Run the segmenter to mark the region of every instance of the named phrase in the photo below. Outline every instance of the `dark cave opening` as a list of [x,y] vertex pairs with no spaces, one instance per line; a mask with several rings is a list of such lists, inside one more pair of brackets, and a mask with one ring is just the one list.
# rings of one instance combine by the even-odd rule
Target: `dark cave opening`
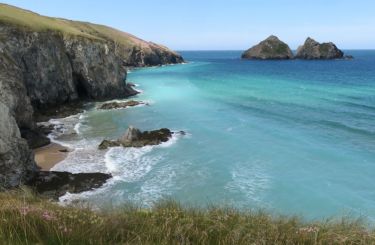
[[79,98],[81,98],[85,99],[89,98],[89,93],[86,85],[86,81],[82,75],[78,73],[73,73],[73,80],[76,87],[76,90]]

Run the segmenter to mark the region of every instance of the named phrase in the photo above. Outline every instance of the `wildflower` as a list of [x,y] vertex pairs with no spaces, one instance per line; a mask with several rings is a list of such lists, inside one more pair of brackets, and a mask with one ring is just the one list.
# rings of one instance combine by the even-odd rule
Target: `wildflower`
[[307,227],[303,227],[298,230],[297,233],[315,233],[319,232],[319,227],[313,226],[309,226]]
[[42,217],[43,219],[48,221],[55,220],[56,218],[53,214],[47,211],[44,211],[42,215]]

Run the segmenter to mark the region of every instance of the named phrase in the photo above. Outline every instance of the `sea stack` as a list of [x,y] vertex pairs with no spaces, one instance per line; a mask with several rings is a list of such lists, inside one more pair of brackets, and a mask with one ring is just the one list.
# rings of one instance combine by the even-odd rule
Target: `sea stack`
[[334,43],[330,42],[326,43],[319,43],[313,39],[309,37],[308,37],[303,45],[298,48],[295,58],[300,59],[305,59],[309,60],[316,59],[340,59],[344,58],[344,53],[339,49],[337,47]]
[[273,35],[272,35],[266,39],[258,44],[249,49],[242,54],[242,58],[245,59],[259,59],[263,60],[286,59],[291,59],[293,58],[293,54],[291,50],[287,44],[283,42],[277,37]]

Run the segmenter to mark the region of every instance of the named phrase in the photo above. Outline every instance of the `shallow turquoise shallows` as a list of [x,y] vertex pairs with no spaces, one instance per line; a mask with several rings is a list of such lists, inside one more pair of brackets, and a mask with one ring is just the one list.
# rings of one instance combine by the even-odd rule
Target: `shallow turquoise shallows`
[[[128,76],[128,80],[138,85],[137,89],[144,91],[133,99],[148,101],[150,105],[122,110],[100,111],[92,108],[79,117],[74,127],[79,134],[75,139],[58,141],[76,149],[66,160],[53,169],[59,170],[111,172],[114,177],[103,189],[78,195],[66,195],[63,200],[79,198],[99,203],[111,202],[115,205],[130,201],[147,206],[162,198],[171,197],[187,204],[200,205],[222,204],[243,208],[263,208],[279,214],[300,214],[310,219],[348,214],[367,216],[371,219],[375,218],[375,51],[346,51],[354,56],[355,60],[311,61],[241,61],[239,51],[207,52],[181,52],[188,64],[134,70]],[[176,131],[187,131],[185,136],[176,136],[169,142],[159,146],[136,149],[115,148],[100,153],[95,149],[103,138],[114,139],[122,135],[129,125],[148,130],[166,127]]]

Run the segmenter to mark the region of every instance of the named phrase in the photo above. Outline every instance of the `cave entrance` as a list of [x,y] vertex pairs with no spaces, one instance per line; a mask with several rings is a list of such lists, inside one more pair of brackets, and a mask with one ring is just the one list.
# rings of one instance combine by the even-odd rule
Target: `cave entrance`
[[85,99],[89,98],[89,95],[86,84],[86,81],[82,75],[78,73],[73,73],[73,79],[76,89],[78,96],[78,97],[82,99],[82,98]]

